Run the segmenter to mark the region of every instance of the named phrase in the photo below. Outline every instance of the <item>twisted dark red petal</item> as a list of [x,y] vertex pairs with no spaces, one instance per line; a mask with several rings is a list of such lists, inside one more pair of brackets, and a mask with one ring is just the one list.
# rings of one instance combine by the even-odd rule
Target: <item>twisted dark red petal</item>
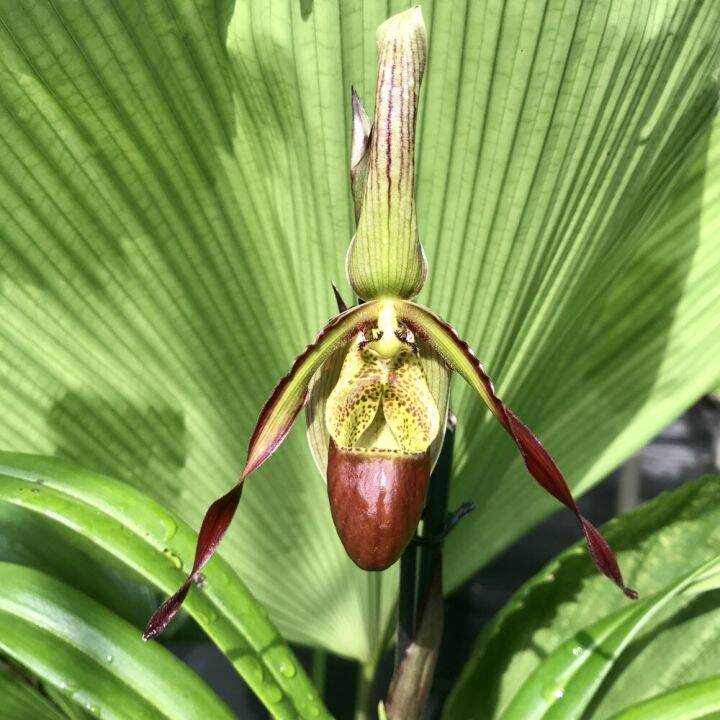
[[543,488],[574,512],[581,524],[593,560],[597,568],[620,587],[628,598],[637,599],[638,595],[636,591],[625,586],[617,561],[607,542],[596,527],[581,514],[562,474],[552,458],[532,432],[517,417],[513,412],[498,400],[507,422],[506,429],[516,442],[531,475]]
[[236,511],[242,492],[243,485],[241,480],[230,492],[213,502],[206,513],[202,523],[197,542],[195,558],[191,572],[179,590],[169,598],[158,608],[149,621],[143,633],[143,639],[147,640],[156,636],[163,632],[180,608],[192,584],[196,582],[202,569],[210,558],[220,542]]
[[528,471],[541,487],[570,509],[576,516],[581,524],[592,558],[598,570],[614,582],[630,599],[637,599],[638,595],[636,591],[626,587],[616,559],[610,547],[599,531],[580,512],[563,475],[550,455],[538,439],[529,429],[496,395],[492,381],[471,349],[452,327],[431,311],[407,302],[401,309],[400,314],[412,331],[432,343],[434,337],[441,336],[452,343],[468,363],[461,368],[448,357],[444,357],[450,366],[462,374],[465,369],[484,387],[484,398],[492,411],[519,448]]
[[[242,493],[242,486],[247,477],[264,463],[280,446],[307,400],[309,383],[312,375],[322,364],[332,349],[343,344],[377,315],[377,303],[369,303],[350,309],[332,319],[320,332],[313,343],[306,348],[295,360],[288,374],[280,380],[262,409],[249,443],[246,465],[240,478],[233,489],[212,504],[205,515],[198,538],[194,563],[190,574],[178,591],[161,605],[151,618],[143,634],[144,639],[155,637],[163,631],[180,608],[191,587],[219,544],[235,513]],[[298,382],[297,378],[299,371],[305,371],[306,378]]]

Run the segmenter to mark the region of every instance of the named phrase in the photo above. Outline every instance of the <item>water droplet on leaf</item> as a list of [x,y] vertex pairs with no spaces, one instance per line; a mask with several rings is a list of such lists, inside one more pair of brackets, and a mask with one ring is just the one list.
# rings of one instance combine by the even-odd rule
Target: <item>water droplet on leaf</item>
[[164,548],[163,553],[172,563],[176,568],[181,569],[182,567],[182,561],[180,557],[175,553],[168,548]]
[[160,521],[163,528],[163,535],[165,542],[173,538],[177,531],[177,524],[169,517],[162,517]]
[[248,658],[245,662],[245,672],[248,677],[248,679],[259,683],[263,681],[264,673],[262,666],[258,661],[253,658]]
[[273,682],[268,681],[264,685],[264,693],[268,700],[273,703],[279,703],[283,698],[283,694],[280,688]]
[[281,674],[288,678],[293,678],[296,674],[296,669],[294,664],[290,660],[286,660],[281,663],[279,667]]

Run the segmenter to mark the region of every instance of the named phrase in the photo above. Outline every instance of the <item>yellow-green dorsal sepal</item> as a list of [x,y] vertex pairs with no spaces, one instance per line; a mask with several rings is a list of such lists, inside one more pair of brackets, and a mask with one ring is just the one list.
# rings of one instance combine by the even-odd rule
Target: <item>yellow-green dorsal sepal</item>
[[378,66],[374,122],[370,142],[370,152],[362,204],[357,230],[348,251],[346,267],[349,281],[355,292],[366,301],[387,294],[409,299],[420,291],[427,273],[427,262],[418,237],[414,198],[414,135],[420,85],[425,66],[427,39],[421,9],[416,7],[389,18],[377,30]]

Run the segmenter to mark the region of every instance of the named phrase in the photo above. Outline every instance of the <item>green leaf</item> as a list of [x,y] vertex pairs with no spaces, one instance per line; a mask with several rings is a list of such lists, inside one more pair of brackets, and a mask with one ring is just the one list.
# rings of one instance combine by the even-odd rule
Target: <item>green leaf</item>
[[[0,436],[6,449],[60,455],[142,487],[196,529],[207,505],[235,482],[258,411],[294,358],[334,312],[329,282],[341,279],[354,216],[348,176],[351,84],[366,102],[375,94],[375,28],[407,3],[347,0],[340,6],[319,2],[115,1],[44,0],[0,8],[0,211],[3,215],[0,325]],[[419,236],[429,257],[429,279],[419,300],[448,320],[477,350],[503,397],[546,444],[577,491],[587,489],[720,377],[718,202],[717,140],[703,147],[716,103],[720,10],[715,0],[549,1],[545,3],[423,2],[430,46],[420,113],[416,175]],[[378,653],[395,598],[396,571],[381,577],[364,574],[347,559],[330,520],[324,484],[316,474],[302,432],[296,432],[244,491],[243,507],[221,550],[287,637],[368,661]],[[454,501],[474,500],[479,508],[448,542],[446,587],[456,585],[554,507],[538,498],[510,444],[473,396],[457,384],[453,405],[459,420]],[[696,164],[677,195],[680,167],[691,154]],[[704,178],[703,150],[714,163]]]
[[43,692],[51,699],[54,704],[60,708],[68,720],[88,720],[92,717],[86,712],[84,708],[75,703],[71,698],[62,693],[64,692],[47,683],[43,685]]
[[[53,459],[0,453],[0,501],[45,518],[47,524],[56,523],[73,531],[84,550],[91,544],[129,569],[133,577],[148,581],[166,593],[173,591],[182,581],[193,557],[196,533],[156,503],[127,485]],[[295,657],[268,619],[264,611],[225,562],[217,558],[208,565],[202,590],[192,589],[184,606],[223,652],[275,717],[327,717],[315,690]],[[140,638],[141,630],[135,627],[133,638]]]
[[[678,595],[692,587],[695,581],[709,573],[718,576],[720,569],[720,554],[650,598],[620,610],[581,630],[546,657],[524,683],[502,714],[503,720],[547,720],[551,718],[568,720],[586,716],[588,707],[598,689],[619,657],[643,628]],[[713,580],[717,588],[717,577]]]
[[93,715],[109,719],[156,720],[163,718],[182,720],[192,717],[206,717],[231,720],[234,716],[203,682],[170,653],[157,644],[145,644],[139,637],[136,629],[81,593],[35,570],[7,563],[0,563],[0,648],[17,662],[61,690]]
[[163,597],[149,586],[142,578],[131,579],[121,563],[115,562],[104,553],[93,552],[93,544],[84,542],[75,532],[55,523],[50,523],[42,517],[31,514],[19,507],[0,502],[0,561],[10,561],[40,570],[63,581],[92,598],[136,626],[142,628]]
[[3,671],[0,671],[0,697],[2,697],[2,705],[0,709],[0,719],[5,720],[56,720],[66,720],[65,716],[43,697],[38,690],[26,682]]
[[[539,717],[583,716],[584,720],[600,720],[642,699],[720,670],[717,575],[703,574],[697,568],[720,563],[720,479],[712,477],[689,483],[671,494],[666,494],[608,525],[606,537],[618,551],[618,559],[642,598],[631,605],[616,596],[602,579],[592,575],[592,565],[578,543],[522,587],[481,636],[444,710],[447,718],[465,717],[481,706],[487,718],[509,718],[531,712],[528,703],[532,700]],[[692,576],[692,592],[684,591]]]
[[697,720],[708,719],[720,712],[720,678],[715,677],[710,679],[691,683],[628,708],[614,716],[612,720]]

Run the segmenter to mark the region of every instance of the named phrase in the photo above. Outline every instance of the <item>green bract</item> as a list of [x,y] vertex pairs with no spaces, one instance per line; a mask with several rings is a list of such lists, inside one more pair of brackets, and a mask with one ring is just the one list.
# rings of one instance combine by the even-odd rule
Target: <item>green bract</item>
[[[426,59],[426,32],[420,7],[416,7],[391,18],[381,25],[377,32],[378,71],[375,99],[375,119],[364,148],[351,156],[351,172],[356,205],[361,207],[357,230],[347,254],[347,272],[349,283],[360,298],[369,299],[392,294],[406,299],[415,296],[422,288],[427,272],[427,263],[418,235],[414,196],[415,172],[415,129],[417,108]],[[365,131],[368,121],[358,99],[354,105],[354,135]],[[360,144],[356,140],[353,150]]]

